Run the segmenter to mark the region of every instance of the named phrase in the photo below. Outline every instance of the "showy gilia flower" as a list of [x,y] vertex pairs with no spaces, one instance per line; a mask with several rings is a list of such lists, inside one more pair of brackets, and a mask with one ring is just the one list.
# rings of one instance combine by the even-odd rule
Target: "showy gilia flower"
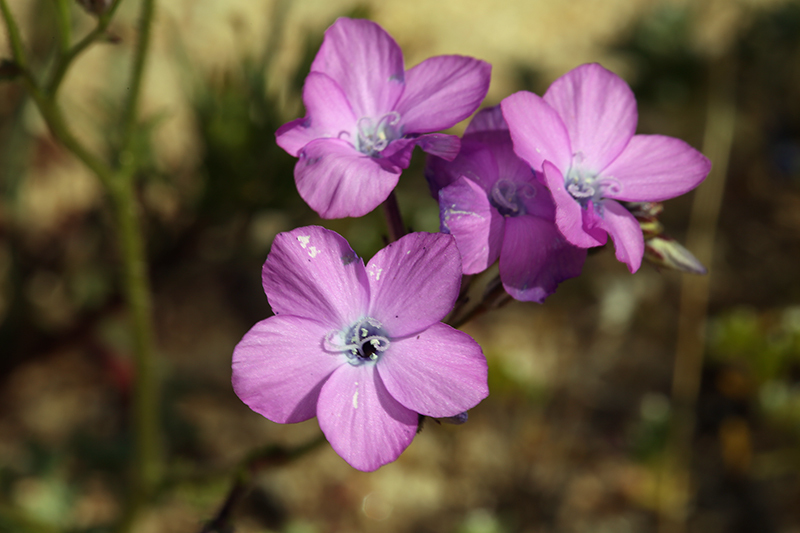
[[499,259],[500,278],[507,293],[519,300],[541,302],[554,291],[561,281],[579,275],[586,256],[586,250],[570,244],[559,231],[555,223],[555,206],[549,191],[536,177],[530,166],[514,153],[511,139],[500,109],[496,107],[478,112],[463,135],[460,154],[451,162],[435,157],[429,157],[426,173],[432,192],[440,201],[441,231],[454,235],[461,254],[464,274],[474,274],[483,271]]
[[294,173],[299,195],[323,218],[360,217],[371,211],[387,198],[396,185],[402,170],[408,167],[414,146],[447,159],[455,157],[460,146],[456,136],[429,133],[448,128],[472,114],[478,107],[488,91],[491,67],[488,63],[467,57],[453,55],[432,57],[406,71],[401,49],[388,33],[372,21],[340,18],[326,31],[324,40],[305,81],[303,99],[308,115],[283,125],[276,133],[277,144],[298,159]]
[[537,172],[541,172],[556,204],[556,224],[568,241],[584,249],[605,244],[609,233],[614,242],[616,257],[634,273],[640,267],[644,251],[644,240],[638,221],[617,201],[642,202],[662,201],[683,194],[696,187],[710,171],[710,161],[682,140],[660,135],[634,135],[637,123],[636,101],[630,88],[621,78],[597,64],[585,64],[574,69],[555,81],[542,98],[526,91],[516,93],[501,101],[502,111],[509,128],[515,152]]
[[353,467],[368,472],[396,459],[409,444],[417,431],[419,414],[437,418],[457,416],[476,405],[488,395],[486,361],[479,346],[470,336],[440,322],[452,308],[460,289],[461,265],[454,238],[444,234],[412,233],[380,250],[365,266],[343,237],[329,230],[312,225],[277,235],[261,273],[264,289],[275,315],[256,324],[237,345],[233,353],[232,385],[239,398],[256,412],[277,423],[294,423],[317,416],[321,429],[335,451]]

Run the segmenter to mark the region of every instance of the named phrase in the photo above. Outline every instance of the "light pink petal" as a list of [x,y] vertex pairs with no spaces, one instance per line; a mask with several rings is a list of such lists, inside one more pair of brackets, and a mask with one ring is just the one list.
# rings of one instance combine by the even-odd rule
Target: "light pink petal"
[[465,136],[477,133],[491,131],[508,131],[508,127],[502,114],[502,110],[499,104],[489,108],[485,108],[481,110],[475,115],[466,129],[464,134]]
[[371,297],[369,316],[380,322],[388,335],[393,338],[417,333],[442,320],[452,308],[459,292],[461,280],[461,260],[455,240],[452,236],[439,233],[435,234],[418,232],[407,235],[379,251],[369,262],[367,266]]
[[406,72],[406,88],[396,107],[402,118],[403,130],[405,134],[431,132],[448,128],[471,115],[478,107],[488,92],[491,72],[491,64],[469,57],[448,55],[429,58]]
[[487,380],[488,367],[480,346],[467,334],[442,323],[436,323],[426,330],[401,340],[393,340],[391,346],[382,356],[376,365],[377,370],[391,395],[404,406],[421,414],[437,418],[453,416],[472,408],[489,395]]
[[508,294],[519,301],[533,301],[542,303],[546,297],[555,292],[558,284],[565,280],[579,275],[587,254],[586,249],[577,247],[569,243],[559,231],[553,222],[534,216],[519,216],[507,220],[500,258],[500,277]]
[[367,20],[340,18],[326,30],[323,43],[311,66],[312,71],[325,73],[336,81],[346,95],[357,118],[370,117],[376,120],[386,113],[393,110],[404,89],[404,68],[402,51],[392,37],[376,23]]
[[550,191],[556,206],[555,222],[559,230],[569,242],[581,248],[588,248],[601,245],[606,242],[602,235],[583,223],[586,216],[586,211],[566,190],[562,173],[550,161],[545,161],[543,167],[545,183]]
[[698,151],[680,139],[657,135],[635,135],[625,149],[602,173],[603,178],[614,178],[619,183],[619,192],[609,191],[605,196],[621,200],[639,202],[650,201],[661,201],[681,195],[695,188],[707,175],[712,167],[710,161]]
[[373,364],[366,363],[359,366],[344,364],[331,375],[320,391],[317,413],[320,428],[337,454],[355,468],[364,471],[372,471],[396,459],[408,446],[416,434],[418,423],[418,414],[401,405],[387,391]]
[[441,227],[443,232],[449,233],[455,237],[462,261],[462,270],[464,274],[475,274],[483,271],[495,262],[499,256],[503,240],[504,218],[491,205],[485,191],[481,186],[462,176],[458,181],[444,188],[439,192]]
[[[387,198],[398,182],[400,170],[386,161],[361,154],[348,143],[338,139],[318,139],[308,144],[301,150],[299,159],[295,167],[295,179],[299,195],[323,218],[360,217],[372,211]],[[390,164],[389,169],[385,168],[382,163]]]
[[282,314],[313,318],[331,328],[341,328],[362,318],[368,307],[369,295],[368,282],[363,262],[355,253],[344,238],[334,232],[318,226],[307,226],[277,235],[262,270],[262,282],[270,304],[275,314]]
[[317,138],[342,136],[345,140],[349,140],[357,120],[342,90],[333,79],[322,73],[311,72],[306,79],[303,91],[303,99],[307,113],[305,119],[298,119],[284,125],[276,133],[276,141],[278,145],[296,158],[303,146]]
[[232,365],[232,386],[238,397],[254,411],[275,422],[282,423],[293,423],[303,421],[315,416],[318,396],[323,384],[337,367],[345,363],[341,354],[326,353],[323,349],[323,341],[330,328],[312,319],[290,316],[273,316],[258,323],[249,330],[234,349]]
[[576,162],[583,168],[595,172],[600,172],[621,153],[635,132],[638,118],[635,98],[629,86],[620,77],[598,64],[584,64],[572,70],[554,82],[544,95],[544,100],[557,111],[567,129]]
[[540,171],[545,160],[549,161],[564,173],[570,169],[572,158],[572,149],[569,136],[563,121],[554,108],[537,95],[526,91],[520,91],[505,98],[501,103],[502,112],[510,132],[516,154],[524,160],[536,171]]
[[602,214],[598,219],[599,226],[606,230],[611,236],[614,243],[616,258],[627,265],[631,273],[637,272],[641,264],[644,252],[644,240],[641,228],[638,222],[631,213],[616,201],[608,199],[603,201]]

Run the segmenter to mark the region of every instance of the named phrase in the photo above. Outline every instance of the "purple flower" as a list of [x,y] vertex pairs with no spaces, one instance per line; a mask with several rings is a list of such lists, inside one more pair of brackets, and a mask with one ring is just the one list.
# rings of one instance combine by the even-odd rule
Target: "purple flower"
[[259,322],[246,334],[234,350],[232,384],[237,395],[255,411],[278,423],[295,423],[317,416],[321,429],[336,452],[355,468],[368,472],[396,459],[416,435],[419,414],[438,418],[456,416],[479,403],[488,394],[486,361],[478,344],[471,337],[440,322],[453,307],[460,287],[461,265],[454,238],[443,234],[412,233],[378,252],[365,266],[343,237],[332,231],[313,225],[277,235],[263,268],[262,283],[275,315]]
[[440,204],[441,230],[454,236],[461,254],[464,274],[474,274],[482,271],[499,259],[500,277],[506,291],[517,300],[541,302],[554,291],[561,281],[579,275],[586,256],[586,250],[572,245],[562,236],[555,224],[555,207],[548,189],[537,180],[531,168],[514,153],[510,135],[498,106],[478,113],[465,132],[459,155],[451,163],[436,157],[429,157],[426,174],[433,193],[438,196]]
[[587,248],[605,244],[609,233],[614,242],[616,257],[627,265],[631,273],[639,269],[644,251],[644,239],[638,222],[618,201],[645,202],[660,201],[678,196],[696,187],[710,171],[710,162],[702,154],[679,139],[658,135],[634,135],[637,122],[636,101],[630,88],[621,78],[597,64],[586,64],[572,70],[554,82],[542,98],[528,92],[517,92],[501,102],[502,111],[510,130],[515,152],[535,170],[543,172],[544,182],[550,190],[556,205],[556,222],[563,235],[576,246]]
[[300,196],[324,218],[359,217],[371,211],[387,198],[396,185],[402,169],[408,167],[414,146],[448,159],[455,157],[459,148],[459,138],[449,135],[428,133],[448,128],[472,114],[486,95],[489,86],[491,66],[483,61],[455,55],[432,57],[405,72],[402,51],[394,40],[378,25],[370,21],[340,18],[329,28],[304,85],[303,98],[308,116],[285,124],[276,133],[277,144],[298,159],[295,169],[295,179]]

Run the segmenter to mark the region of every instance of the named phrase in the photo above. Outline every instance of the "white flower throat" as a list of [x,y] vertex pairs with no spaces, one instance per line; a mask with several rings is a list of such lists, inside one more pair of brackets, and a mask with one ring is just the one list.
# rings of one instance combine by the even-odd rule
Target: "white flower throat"
[[391,141],[395,140],[402,137],[402,129],[399,125],[401,117],[399,113],[394,110],[383,115],[376,121],[369,117],[363,117],[358,120],[355,148],[360,152],[373,157],[379,156],[380,152],[387,148]]

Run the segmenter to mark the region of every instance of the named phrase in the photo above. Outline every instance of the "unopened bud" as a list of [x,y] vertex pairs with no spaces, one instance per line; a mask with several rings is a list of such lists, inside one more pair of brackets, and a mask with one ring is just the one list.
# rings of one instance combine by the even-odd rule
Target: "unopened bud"
[[702,275],[707,273],[707,269],[691,252],[669,236],[662,234],[645,239],[645,259],[656,265],[669,268],[683,272]]

